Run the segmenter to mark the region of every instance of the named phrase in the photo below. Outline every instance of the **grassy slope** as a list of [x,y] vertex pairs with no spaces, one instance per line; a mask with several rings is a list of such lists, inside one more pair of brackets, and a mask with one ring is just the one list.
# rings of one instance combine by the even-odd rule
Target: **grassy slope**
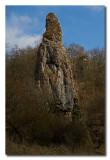
[[77,150],[73,151],[67,146],[62,144],[60,145],[51,144],[50,146],[46,146],[34,145],[35,144],[31,145],[21,144],[16,144],[12,142],[9,140],[7,140],[6,147],[6,154],[9,155],[44,155],[42,156],[49,155],[63,155],[61,156],[66,155],[93,155],[98,154],[100,153],[95,153],[92,151],[85,151],[85,149],[83,148],[80,149],[79,147]]

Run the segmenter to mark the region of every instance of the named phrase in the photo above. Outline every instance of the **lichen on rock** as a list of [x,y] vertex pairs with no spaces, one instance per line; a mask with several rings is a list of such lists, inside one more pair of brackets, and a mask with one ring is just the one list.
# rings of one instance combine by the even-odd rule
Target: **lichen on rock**
[[73,106],[73,83],[71,65],[70,61],[66,53],[65,47],[63,46],[62,39],[62,33],[60,25],[57,18],[54,14],[55,13],[49,13],[46,18],[46,30],[43,36],[43,39],[39,47],[37,55],[37,62],[36,71],[35,75],[38,86],[36,87],[43,91],[45,87],[46,88],[53,94],[57,97],[57,108],[61,111],[68,112],[72,110]]

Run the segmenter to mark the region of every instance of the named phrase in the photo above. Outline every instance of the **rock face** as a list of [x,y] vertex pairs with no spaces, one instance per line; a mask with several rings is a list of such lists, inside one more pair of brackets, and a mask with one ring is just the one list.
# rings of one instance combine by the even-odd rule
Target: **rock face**
[[51,94],[56,96],[57,98],[57,109],[59,109],[61,111],[67,112],[72,110],[73,106],[73,84],[72,73],[69,59],[66,53],[66,51],[62,43],[62,33],[60,25],[57,18],[54,14],[55,13],[49,13],[46,18],[46,30],[43,36],[43,39],[40,45],[38,50],[37,61],[36,71],[35,75],[38,89],[41,89],[44,93],[47,89],[48,90],[52,93]]

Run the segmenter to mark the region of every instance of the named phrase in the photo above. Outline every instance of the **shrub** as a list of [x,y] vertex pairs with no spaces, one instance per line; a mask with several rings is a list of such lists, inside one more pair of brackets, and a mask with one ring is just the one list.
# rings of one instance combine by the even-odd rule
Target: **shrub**
[[88,134],[87,129],[84,124],[78,121],[68,122],[61,113],[54,113],[54,109],[56,105],[57,100],[55,96],[51,96],[48,91],[43,92],[43,94],[37,90],[35,86],[34,75],[34,70],[36,63],[36,50],[32,50],[28,52],[28,50],[23,50],[25,51],[19,51],[19,54],[15,55],[10,59],[6,61],[6,122],[7,136],[13,141],[17,143],[34,143],[42,145],[50,145],[51,143],[58,144],[64,144],[72,148],[73,149],[87,144],[88,138]]
[[87,147],[85,148],[89,147],[92,147],[92,144],[91,139],[90,139],[88,130],[85,124],[81,121],[72,121],[67,127],[67,129],[65,133],[65,140],[66,144],[72,148],[73,150],[77,150],[78,148]]

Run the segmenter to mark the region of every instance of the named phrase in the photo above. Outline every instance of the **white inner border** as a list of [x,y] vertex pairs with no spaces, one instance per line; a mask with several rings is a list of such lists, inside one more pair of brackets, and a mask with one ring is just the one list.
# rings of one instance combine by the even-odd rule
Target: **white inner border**
[[[110,28],[110,1],[108,0],[39,0],[41,1],[33,0],[0,0],[0,158],[1,160],[12,159],[14,160],[23,158],[24,159],[29,159],[36,158],[38,159],[43,158],[48,159],[46,158],[63,159],[67,159],[67,158],[72,160],[73,158],[80,159],[89,159],[87,158],[94,159],[110,159],[110,126],[109,122],[110,118],[110,102],[109,98],[110,92],[110,82],[110,72],[109,70],[110,66],[110,52],[109,54],[110,48],[110,33],[108,29]],[[106,138],[106,156],[76,156],[61,156],[63,157],[56,156],[58,157],[52,156],[43,157],[31,156],[9,156],[5,155],[5,6],[8,5],[104,5],[106,8],[106,25],[107,23],[106,30],[106,74],[106,118],[106,133],[107,131]]]

